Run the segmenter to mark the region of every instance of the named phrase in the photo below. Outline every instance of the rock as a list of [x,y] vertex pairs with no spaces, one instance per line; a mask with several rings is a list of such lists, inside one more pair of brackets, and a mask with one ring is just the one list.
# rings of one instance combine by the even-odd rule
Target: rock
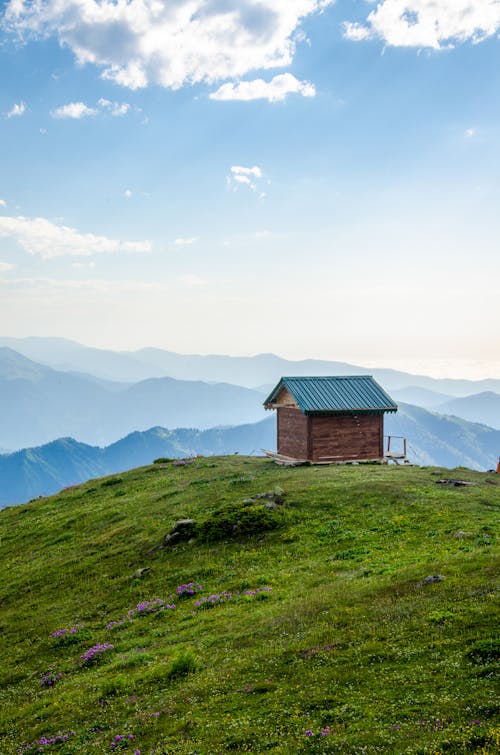
[[174,525],[171,530],[171,534],[178,533],[185,537],[190,537],[194,534],[196,526],[195,520],[191,519],[182,519],[177,521]]
[[448,485],[452,485],[456,487],[469,486],[477,486],[478,483],[467,481],[455,479],[441,479],[436,481],[436,484]]
[[180,539],[180,535],[181,534],[173,532],[175,533],[170,533],[165,536],[163,541],[163,545],[165,546],[169,546],[175,544],[176,542],[180,542],[181,538]]
[[196,528],[197,526],[195,520],[191,519],[181,519],[176,522],[169,533],[164,537],[163,544],[165,546],[170,546],[183,541],[188,542],[196,536]]
[[473,536],[474,532],[464,531],[458,530],[453,536],[456,538],[462,538],[469,537]]
[[250,499],[245,499],[244,503],[245,502],[254,502],[257,500],[261,500],[265,499],[277,504],[283,504],[286,493],[280,486],[275,486],[272,491],[268,491],[263,493],[257,493],[251,496]]
[[445,579],[446,578],[442,575],[430,575],[432,576],[427,576],[422,582],[422,584],[430,584],[439,582]]
[[133,573],[132,578],[137,579],[141,578],[147,573],[150,571],[150,567],[143,567],[138,569]]

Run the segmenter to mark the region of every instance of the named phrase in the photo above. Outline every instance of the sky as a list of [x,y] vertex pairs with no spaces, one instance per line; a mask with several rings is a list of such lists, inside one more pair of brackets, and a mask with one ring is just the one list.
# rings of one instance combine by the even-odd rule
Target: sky
[[257,354],[270,351],[292,359],[314,357],[456,377],[500,377],[500,0],[0,0],[0,336],[61,336],[103,348],[126,349],[155,346],[183,353]]

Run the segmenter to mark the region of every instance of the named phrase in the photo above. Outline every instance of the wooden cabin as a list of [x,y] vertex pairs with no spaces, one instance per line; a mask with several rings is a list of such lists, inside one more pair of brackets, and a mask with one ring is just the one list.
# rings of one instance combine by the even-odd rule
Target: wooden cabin
[[384,439],[383,420],[385,412],[397,412],[397,405],[371,376],[357,376],[309,377],[282,377],[264,403],[265,409],[277,409],[277,454],[288,458],[316,463],[330,463],[352,461],[380,460],[384,458]]

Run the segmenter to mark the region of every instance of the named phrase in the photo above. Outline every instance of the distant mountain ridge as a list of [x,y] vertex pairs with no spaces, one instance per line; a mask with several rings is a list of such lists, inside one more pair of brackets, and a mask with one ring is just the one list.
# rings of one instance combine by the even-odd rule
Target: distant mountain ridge
[[109,444],[135,430],[143,430],[158,425],[206,428],[218,425],[236,425],[259,421],[266,415],[262,406],[263,394],[243,387],[220,383],[211,385],[200,381],[182,381],[167,377],[150,379],[132,384],[105,381],[90,375],[58,371],[32,361],[9,348],[3,347],[0,351],[0,445],[13,449],[39,445],[60,437],[72,436],[85,443],[101,445]]
[[225,455],[237,452],[248,455],[259,453],[262,446],[272,446],[275,441],[274,420],[270,417],[259,423],[230,428],[213,428],[208,430],[182,429],[172,430],[156,427],[143,432],[135,432],[104,448],[87,445],[70,438],[62,438],[39,447],[26,449],[6,455],[0,455],[0,508],[9,504],[20,503],[35,497],[49,495],[61,489],[90,479],[123,471],[151,463],[155,458],[164,456],[174,458],[198,454],[205,455]]
[[413,386],[453,396],[463,396],[486,391],[500,392],[500,379],[474,380],[439,379],[388,369],[362,367],[343,362],[313,359],[294,361],[285,359],[273,354],[261,354],[252,356],[198,355],[186,355],[155,348],[144,348],[129,352],[121,352],[84,346],[68,339],[56,338],[27,338],[23,339],[0,337],[0,346],[7,346],[33,360],[63,371],[83,372],[108,380],[133,382],[153,377],[167,376],[181,380],[199,380],[207,382],[224,382],[249,388],[276,383],[281,375],[371,374],[389,391]]
[[[105,448],[87,445],[66,437],[42,446],[0,456],[0,507],[56,492],[66,486],[77,484],[92,478],[116,473],[151,463],[157,456],[180,457],[193,455],[260,454],[263,448],[274,449],[276,440],[275,415],[257,423],[228,428],[214,428],[204,431],[189,429],[166,430],[157,426],[144,432],[134,432]],[[441,416],[418,407],[403,404],[397,413],[386,417],[385,434],[405,436],[408,441],[408,454],[413,463],[446,467],[465,466],[479,470],[495,467],[500,451],[500,431],[455,418]]]
[[500,430],[500,395],[492,391],[488,391],[469,396],[451,399],[439,405],[436,409],[439,413],[454,415],[471,421],[480,422]]

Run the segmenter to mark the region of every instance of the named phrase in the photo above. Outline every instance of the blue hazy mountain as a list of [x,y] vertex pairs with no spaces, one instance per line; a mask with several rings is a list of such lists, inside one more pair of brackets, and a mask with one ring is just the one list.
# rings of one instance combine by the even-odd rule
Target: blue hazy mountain
[[89,375],[58,371],[32,361],[9,348],[0,348],[0,446],[13,449],[39,445],[62,436],[70,436],[86,443],[101,445],[108,444],[135,430],[144,430],[156,425],[206,428],[217,425],[234,425],[257,421],[265,416],[260,392],[228,384],[209,384],[199,381],[182,381],[169,378],[153,378],[133,384],[106,381]]
[[500,429],[500,394],[490,391],[480,393],[468,396],[467,397],[450,399],[439,405],[436,410],[444,414],[455,415],[470,421],[483,423],[495,428]]
[[159,427],[152,428],[144,432],[135,432],[104,448],[88,445],[69,438],[62,438],[38,447],[26,449],[6,455],[0,455],[0,508],[8,504],[19,503],[56,492],[64,487],[80,483],[86,480],[126,470],[151,463],[155,458],[164,457],[176,458],[198,454],[204,455],[241,453],[249,455],[261,453],[261,448],[272,446],[275,441],[275,423],[274,416],[258,423],[228,428],[214,428],[202,431],[194,429],[169,430]]
[[454,398],[454,396],[439,392],[417,386],[408,386],[404,388],[391,390],[391,397],[397,402],[401,402],[433,410],[448,401]]
[[10,347],[32,360],[59,370],[88,373],[107,380],[133,382],[153,377],[167,376],[181,380],[198,380],[208,382],[225,382],[250,388],[269,384],[274,385],[282,375],[316,375],[371,374],[389,391],[401,389],[413,386],[452,396],[463,396],[486,391],[500,392],[500,380],[491,379],[478,381],[445,379],[439,379],[405,373],[397,370],[361,367],[343,362],[311,359],[295,361],[285,359],[273,354],[262,354],[242,357],[218,355],[186,355],[155,348],[144,348],[136,351],[122,352],[88,347],[67,339],[57,338],[27,338],[23,339],[0,337],[0,346]]
[[[259,454],[263,448],[274,449],[276,440],[275,416],[270,416],[261,422],[234,427],[203,430],[187,429],[168,430],[157,426],[145,432],[135,432],[104,448],[87,445],[69,438],[63,438],[42,446],[0,456],[0,506],[25,501],[92,478],[116,473],[150,463],[157,457],[181,457],[196,454]],[[445,417],[418,407],[403,404],[395,415],[387,415],[385,425],[386,434],[406,437],[408,441],[408,455],[414,463],[446,467],[465,466],[484,471],[496,465],[500,451],[500,431],[453,417]]]
[[477,470],[485,470],[496,467],[500,453],[500,431],[483,424],[469,422],[458,417],[446,416],[407,404],[399,404],[398,412],[385,416],[385,434],[405,436],[408,442],[408,455],[413,462],[423,465],[436,465],[447,467],[465,466]]

